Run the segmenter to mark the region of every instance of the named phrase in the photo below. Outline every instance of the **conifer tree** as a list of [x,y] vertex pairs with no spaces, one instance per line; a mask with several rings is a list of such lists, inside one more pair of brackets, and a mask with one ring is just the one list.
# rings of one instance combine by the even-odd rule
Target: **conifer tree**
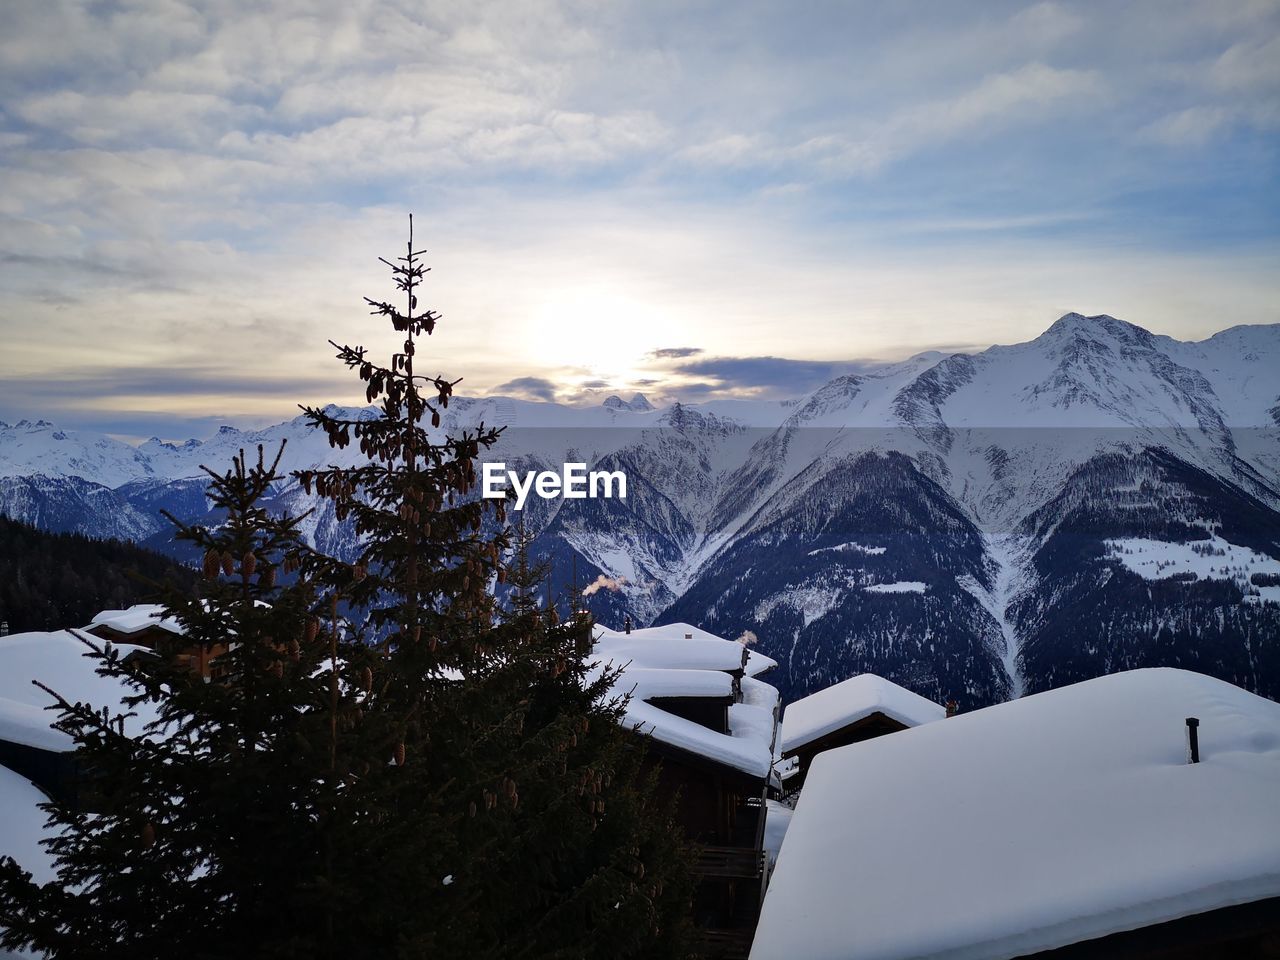
[[507,577],[503,503],[474,499],[475,461],[498,433],[483,427],[446,437],[438,430],[456,381],[414,372],[419,343],[439,318],[417,307],[417,289],[425,274],[411,231],[406,256],[389,265],[406,307],[368,301],[403,340],[384,367],[364,347],[333,346],[363,382],[376,411],[303,410],[337,448],[356,442],[368,463],[297,472],[295,478],[351,522],[357,541],[349,564],[304,548],[296,519],[272,517],[262,505],[280,464],[238,458],[230,472],[212,475],[211,499],[228,517],[220,528],[182,527],[178,535],[203,550],[205,580],[197,596],[172,596],[167,605],[192,643],[221,653],[219,679],[209,683],[172,663],[99,653],[102,673],[124,678],[138,691],[125,706],[157,714],[145,736],[129,735],[117,714],[58,699],[59,726],[74,737],[90,791],[84,809],[51,806],[59,878],[41,888],[10,861],[0,865],[0,943],[78,957],[671,957],[688,955],[690,882],[670,810],[654,801],[652,780],[640,776],[643,740],[621,726],[623,704],[612,692],[617,676],[590,663],[592,622],[584,613],[559,622],[553,604],[537,609],[538,577],[521,530],[515,599],[500,608],[494,590]]
[[[676,956],[686,954],[689,881],[669,812],[652,800],[652,784],[639,777],[642,740],[620,726],[622,704],[608,695],[615,677],[588,665],[592,624],[585,615],[558,624],[553,610],[536,609],[540,571],[529,564],[527,537],[521,527],[510,610],[499,609],[494,589],[508,578],[504,502],[475,499],[476,462],[500,432],[483,426],[446,436],[438,431],[457,380],[419,374],[421,338],[434,332],[439,316],[418,306],[418,291],[427,270],[413,244],[412,221],[406,254],[389,265],[403,304],[367,301],[404,341],[383,366],[363,347],[334,344],[339,359],[358,374],[377,415],[306,407],[304,413],[338,448],[355,441],[369,463],[299,472],[302,485],[333,501],[339,517],[350,516],[361,543],[350,598],[387,654],[378,671],[382,709],[393,708],[402,737],[396,748],[398,771],[393,790],[374,907],[399,930],[405,956],[531,957]],[[344,565],[318,557],[308,568],[318,579],[338,583],[347,575]],[[421,852],[416,837],[430,837],[431,850]]]
[[[241,453],[226,473],[211,473],[210,500],[227,518],[218,529],[179,525],[178,536],[203,552],[203,578],[196,595],[172,592],[165,611],[182,627],[185,647],[216,655],[216,676],[210,681],[178,656],[124,657],[109,645],[93,647],[100,675],[117,678],[133,691],[119,707],[67,702],[50,688],[59,715],[55,725],[73,738],[82,781],[78,805],[49,804],[57,878],[40,887],[11,859],[0,866],[0,945],[46,951],[53,956],[110,958],[330,956],[327,909],[349,882],[336,871],[334,835],[342,832],[345,850],[353,821],[349,771],[387,756],[388,744],[362,737],[356,719],[369,705],[359,685],[368,651],[341,638],[336,621],[323,625],[315,616],[316,593],[308,577],[292,577],[306,555],[297,530],[301,518],[270,516],[262,501],[279,476],[279,454],[268,463],[259,448],[256,463]],[[125,726],[132,714],[151,718],[142,734]]]

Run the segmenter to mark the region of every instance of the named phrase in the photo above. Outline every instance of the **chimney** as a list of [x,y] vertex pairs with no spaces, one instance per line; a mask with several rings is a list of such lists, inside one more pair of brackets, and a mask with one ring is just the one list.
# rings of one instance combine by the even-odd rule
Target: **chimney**
[[953,699],[951,699],[946,702],[946,717],[949,718],[956,716],[958,712],[958,703]]
[[1200,762],[1198,738],[1198,730],[1199,722],[1198,718],[1188,717],[1186,720],[1186,728],[1188,755],[1188,763],[1193,764]]
[[630,615],[626,614],[624,617],[624,634],[630,635],[632,628],[632,621]]
[[684,638],[684,639],[689,640],[693,639],[693,637],[692,633],[685,633]]
[[9,625],[7,621],[2,621],[4,622],[0,622],[0,637],[7,636],[9,633]]

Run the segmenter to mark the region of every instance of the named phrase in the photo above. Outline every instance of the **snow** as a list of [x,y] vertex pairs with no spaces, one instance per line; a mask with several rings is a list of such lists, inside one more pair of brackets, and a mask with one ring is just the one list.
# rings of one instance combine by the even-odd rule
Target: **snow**
[[159,604],[138,604],[123,610],[105,610],[97,614],[90,623],[90,627],[102,626],[126,634],[135,633],[150,627],[158,627],[172,633],[181,635],[183,631],[175,619],[163,616],[164,606]]
[[[751,957],[755,960],[796,957],[889,960],[922,957],[1001,960],[1280,894],[1280,705],[1213,678],[1160,667],[1102,677],[820,754],[812,765],[765,901]],[[1200,718],[1201,764],[1186,763],[1185,717]]]
[[[122,698],[135,692],[117,679],[98,676],[96,672],[98,661],[90,656],[88,647],[70,631],[21,633],[0,638],[0,739],[50,751],[66,751],[73,748],[71,737],[49,726],[57,717],[56,711],[44,709],[52,703],[51,697],[31,682],[38,679],[70,702],[82,701],[98,707],[107,706],[115,713],[121,706]],[[144,704],[137,708],[140,715],[126,722],[126,731],[137,734],[150,716]],[[122,644],[115,644],[122,655],[145,648]],[[87,637],[96,647],[104,644],[94,637]]]
[[620,666],[631,661],[640,666],[732,671],[743,670],[747,657],[746,647],[735,641],[729,641],[687,624],[677,624],[637,629],[628,634],[601,627],[597,627],[595,655],[612,660]]
[[[1007,531],[1061,490],[1063,477],[1099,452],[1161,446],[1208,472],[1238,484],[1239,456],[1271,490],[1280,488],[1280,461],[1270,409],[1275,406],[1280,355],[1280,325],[1235,328],[1198,343],[1179,343],[1106,316],[1066,315],[1035,340],[967,355],[926,354],[835,379],[803,398],[786,401],[719,401],[681,406],[698,430],[672,429],[675,407],[656,410],[580,407],[499,397],[456,397],[433,435],[473,428],[481,422],[512,426],[485,457],[553,468],[569,459],[594,463],[621,450],[669,502],[678,527],[691,535],[651,537],[646,506],[627,507],[636,524],[557,525],[567,543],[600,569],[628,580],[623,595],[636,619],[649,620],[669,608],[738,537],[777,516],[828,472],[811,468],[869,451],[901,450],[947,491],[988,535]],[[151,513],[106,490],[128,483],[154,491],[175,480],[203,483],[199,464],[226,465],[237,451],[288,439],[282,470],[364,462],[356,446],[336,451],[300,417],[259,430],[222,429],[206,440],[174,444],[152,440],[136,448],[97,435],[64,431],[45,422],[0,426],[0,476],[25,479],[0,490],[9,514],[50,525],[35,478],[85,477],[104,488],[46,493],[51,502],[88,514],[96,533],[142,539],[160,529]],[[886,548],[872,545],[875,536],[847,531],[808,547],[831,561],[873,560]],[[793,597],[810,625],[861,583]],[[334,535],[332,516],[318,513],[302,523],[304,534],[322,539]],[[300,512],[312,504],[287,483],[284,503]],[[355,419],[370,416],[371,408],[332,409]],[[730,493],[734,510],[722,517],[718,513]]]
[[633,662],[640,666],[679,667],[691,669],[732,671],[743,670],[746,676],[755,677],[777,666],[775,660],[734,640],[728,640],[685,622],[631,630],[630,634],[597,625],[595,653],[619,664]]
[[55,874],[52,857],[39,843],[46,835],[46,813],[37,806],[49,799],[32,783],[20,775],[0,766],[0,824],[0,859],[10,856],[25,870],[30,871],[37,882],[44,883],[52,880]]
[[1120,561],[1126,569],[1148,580],[1157,580],[1190,573],[1197,579],[1233,580],[1249,595],[1265,601],[1280,602],[1280,587],[1255,587],[1249,580],[1254,573],[1280,575],[1280,561],[1246,547],[1233,544],[1214,534],[1207,540],[1180,543],[1139,538],[1110,539],[1105,541],[1109,557]]
[[874,674],[864,673],[826,688],[788,705],[783,716],[782,731],[782,752],[789,753],[810,742],[876,713],[880,713],[911,728],[945,718],[945,708]]
[[1010,699],[1016,699],[1024,693],[1025,684],[1019,662],[1020,645],[1015,624],[1007,614],[1018,593],[1026,587],[1026,570],[1030,567],[1033,554],[1029,537],[1008,533],[986,535],[986,553],[994,569],[992,589],[987,589],[969,574],[956,577],[956,583],[979,602],[999,627],[1003,643],[1001,660],[1010,684]]
[[[622,723],[660,742],[690,752],[764,780],[770,775],[775,743],[778,694],[774,688],[746,673],[736,684],[733,675],[749,658],[745,647],[684,623],[620,633],[599,626],[590,664],[595,670],[622,669],[613,687],[613,694],[630,696]],[[648,701],[669,697],[733,698],[727,709],[728,733],[722,733],[664,710]],[[771,667],[774,661],[759,657]]]
[[758,736],[759,730],[754,725],[740,726],[729,734],[721,734],[697,723],[662,710],[643,700],[631,700],[623,723],[643,735],[650,735],[659,742],[682,749],[755,777],[767,778],[772,764],[772,754],[768,744]]
[[888,548],[882,546],[878,547],[869,547],[856,542],[847,542],[836,545],[817,549],[809,551],[808,555],[812,556],[827,552],[854,552],[866,555],[883,555]]
[[746,677],[756,677],[772,669],[777,666],[777,661],[753,649],[749,649],[746,664],[744,669]]
[[768,856],[770,870],[776,862],[793,815],[793,809],[776,800],[768,800],[766,807],[766,819],[764,833],[764,848]]
[[866,592],[887,594],[894,593],[924,593],[927,588],[925,583],[918,581],[901,581],[890,583],[868,585],[863,588]]
[[777,592],[758,603],[752,612],[752,617],[758,622],[765,622],[776,607],[785,606],[800,614],[805,627],[825,616],[839,606],[851,581],[859,578],[838,575],[830,579],[825,579]]
[[630,693],[633,698],[644,699],[671,697],[734,697],[733,678],[727,673],[715,670],[681,669],[660,669],[629,666],[624,670],[624,678],[617,686]]

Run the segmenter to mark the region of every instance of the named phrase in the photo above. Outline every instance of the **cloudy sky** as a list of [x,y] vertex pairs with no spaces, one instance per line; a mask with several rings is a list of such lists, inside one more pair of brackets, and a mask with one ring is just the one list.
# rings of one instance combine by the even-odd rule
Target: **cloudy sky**
[[355,400],[360,394],[333,359],[327,339],[390,345],[360,298],[390,294],[378,256],[401,252],[410,211],[433,269],[424,301],[445,315],[430,356],[469,391],[591,402],[640,388],[655,398],[797,394],[857,363],[1031,339],[1063,312],[1109,313],[1180,338],[1201,338],[1230,325],[1279,321],[1280,2],[1269,0],[1090,2],[554,2],[81,2],[5,0],[0,12],[0,419],[44,418],[128,436],[201,436],[221,422],[250,423],[290,416],[297,401]]

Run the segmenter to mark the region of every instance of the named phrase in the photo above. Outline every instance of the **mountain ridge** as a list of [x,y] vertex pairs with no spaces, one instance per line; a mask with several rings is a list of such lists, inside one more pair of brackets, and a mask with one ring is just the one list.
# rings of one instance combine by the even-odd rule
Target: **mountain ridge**
[[[874,671],[932,697],[977,704],[1115,663],[1073,648],[1051,617],[1098,607],[1099,632],[1078,631],[1083,645],[1114,644],[1138,667],[1156,656],[1216,664],[1223,678],[1280,696],[1280,667],[1265,666],[1280,641],[1280,597],[1217,567],[1170,585],[1145,574],[1181,563],[1186,549],[1220,549],[1204,525],[1235,510],[1270,519],[1280,501],[1280,324],[1233,327],[1200,341],[1181,342],[1111,316],[1070,313],[1032,340],[969,354],[926,354],[835,378],[794,401],[724,400],[653,407],[643,395],[584,408],[504,397],[455,398],[440,431],[497,423],[507,429],[487,457],[521,469],[556,469],[569,459],[626,470],[634,479],[628,501],[534,501],[525,512],[539,552],[554,559],[557,585],[603,577],[613,585],[591,597],[592,609],[609,623],[689,619],[732,637],[750,629],[781,667],[783,694],[793,697],[854,672]],[[131,446],[30,421],[0,431],[0,513],[40,510],[43,523],[100,525],[164,549],[161,505],[183,517],[201,516],[201,462],[216,467],[242,447],[287,439],[286,468],[357,462],[358,451],[334,450],[299,417],[254,431],[225,427],[203,442]],[[1258,570],[1280,555],[1280,543],[1235,537],[1226,554]],[[341,552],[351,539],[323,510],[306,522],[313,542]],[[1171,535],[1168,562],[1125,565],[1123,549],[1145,549],[1153,528]],[[1199,525],[1153,526],[1152,502],[1200,510]],[[288,482],[277,492],[280,507],[302,511],[313,504]],[[1196,638],[1213,633],[1220,654],[1201,657]],[[1179,602],[1201,619],[1178,623]]]

